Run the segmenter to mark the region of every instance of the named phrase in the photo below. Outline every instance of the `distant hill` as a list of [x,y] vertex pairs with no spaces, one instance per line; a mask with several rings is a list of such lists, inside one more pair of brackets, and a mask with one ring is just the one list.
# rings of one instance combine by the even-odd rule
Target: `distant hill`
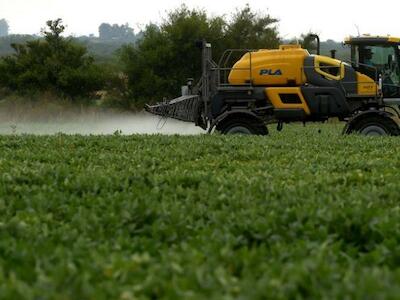
[[7,35],[9,36],[0,37],[0,56],[3,56],[8,55],[14,53],[14,51],[11,45],[17,43],[24,43],[30,40],[34,40],[40,37],[33,35]]
[[343,43],[334,41],[332,40],[326,40],[328,41],[321,42],[321,54],[327,56],[331,56],[331,50],[336,50],[336,58],[340,60],[346,61],[350,61],[351,57],[351,55],[350,50],[348,46],[343,45]]
[[124,45],[129,44],[134,44],[141,38],[142,34],[140,33],[129,39],[114,39],[108,40],[102,39],[95,37],[91,37],[83,36],[75,38],[75,40],[81,43],[87,47],[89,53],[93,55],[96,59],[100,61],[107,60],[114,58],[117,51],[119,49]]

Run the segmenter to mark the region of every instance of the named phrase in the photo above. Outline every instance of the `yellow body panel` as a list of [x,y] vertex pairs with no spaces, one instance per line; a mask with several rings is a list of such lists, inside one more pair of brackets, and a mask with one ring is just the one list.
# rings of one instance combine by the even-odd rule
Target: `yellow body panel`
[[255,85],[280,86],[294,85],[299,86],[306,83],[303,67],[305,57],[309,55],[308,51],[297,47],[291,47],[287,48],[283,47],[281,49],[269,50],[262,50],[245,54],[233,67],[228,78],[230,84],[235,85],[242,85],[251,83]]
[[394,37],[389,37],[388,40],[390,42],[396,43],[400,43],[400,38]]
[[[277,109],[303,109],[307,115],[310,115],[310,110],[304,98],[300,87],[276,87],[278,88],[270,87],[272,88],[267,88],[265,89],[265,93],[267,97],[270,101],[276,110]],[[283,103],[280,97],[281,94],[296,94],[300,97],[301,103],[291,104],[293,103]]]
[[279,50],[297,49],[301,49],[301,45],[297,44],[290,44],[286,45],[281,45],[279,46]]
[[378,36],[362,35],[364,36],[356,37],[346,37],[344,41],[345,44],[349,44],[355,39],[367,39],[374,40],[372,39],[382,40],[386,39],[388,43],[400,43],[400,39],[399,37],[385,36]]
[[361,73],[357,72],[356,74],[357,80],[357,91],[358,95],[368,96],[372,96],[376,95],[378,91],[378,87],[374,80],[367,76]]

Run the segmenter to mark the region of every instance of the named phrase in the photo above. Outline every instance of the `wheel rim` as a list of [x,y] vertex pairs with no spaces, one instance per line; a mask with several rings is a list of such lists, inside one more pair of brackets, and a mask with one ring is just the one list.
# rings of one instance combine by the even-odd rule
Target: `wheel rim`
[[360,134],[368,136],[384,136],[388,135],[385,129],[380,126],[376,125],[369,125],[365,127],[360,131]]
[[226,132],[226,134],[234,134],[247,135],[251,135],[252,133],[249,129],[243,126],[236,126],[229,128]]

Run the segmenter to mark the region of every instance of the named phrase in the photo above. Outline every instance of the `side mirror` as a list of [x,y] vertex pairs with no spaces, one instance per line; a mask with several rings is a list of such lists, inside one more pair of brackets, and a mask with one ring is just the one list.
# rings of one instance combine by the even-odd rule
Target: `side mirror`
[[309,34],[306,38],[307,40],[307,38],[311,40],[311,41],[314,40],[317,42],[317,55],[320,55],[321,51],[320,50],[320,39],[319,35],[315,34]]

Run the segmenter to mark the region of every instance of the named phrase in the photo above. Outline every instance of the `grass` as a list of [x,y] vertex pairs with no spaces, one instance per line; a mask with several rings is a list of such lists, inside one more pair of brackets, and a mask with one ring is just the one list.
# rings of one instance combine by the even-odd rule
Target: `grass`
[[8,136],[0,137],[0,299],[309,299],[397,299],[400,292],[400,215],[399,195],[400,140],[396,138],[343,137],[335,125],[317,127],[292,126],[282,133],[274,133],[270,137],[178,136]]

